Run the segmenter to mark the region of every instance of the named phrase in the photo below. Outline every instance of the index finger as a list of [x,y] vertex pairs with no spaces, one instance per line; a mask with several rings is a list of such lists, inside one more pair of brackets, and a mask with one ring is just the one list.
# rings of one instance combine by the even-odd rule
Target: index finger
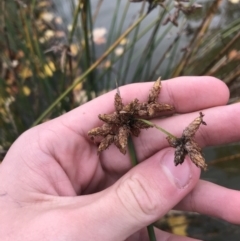
[[[177,113],[186,113],[221,105],[225,105],[227,103],[229,96],[229,91],[225,84],[221,81],[213,77],[207,77],[179,77],[166,81],[162,81],[162,87],[158,101],[161,103],[165,103],[173,105]],[[87,137],[87,132],[91,129],[102,124],[98,117],[99,114],[108,113],[112,113],[114,110],[114,98],[116,90],[115,90],[103,95],[60,117],[63,122],[73,130],[82,135]],[[147,82],[145,83],[136,83],[120,87],[121,98],[122,98],[124,105],[136,98],[141,102],[146,101],[150,90],[153,85],[153,82]]]

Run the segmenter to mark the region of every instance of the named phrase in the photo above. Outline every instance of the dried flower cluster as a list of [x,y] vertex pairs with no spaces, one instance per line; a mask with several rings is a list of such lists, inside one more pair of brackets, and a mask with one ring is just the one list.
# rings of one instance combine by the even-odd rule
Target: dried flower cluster
[[[192,14],[195,10],[202,7],[200,4],[194,3],[190,3],[190,1],[188,0],[176,0],[174,3],[174,9],[175,7],[174,13],[169,15],[163,22],[163,25],[165,25],[169,22],[170,22],[176,26],[178,26],[178,20],[180,12],[181,12],[186,15]],[[158,6],[158,5],[165,9],[167,9],[167,7],[165,5],[166,0],[147,0],[146,2],[150,3],[149,4],[148,8],[147,13],[151,12],[154,8]],[[145,0],[130,0],[130,2],[142,2]]]
[[154,85],[150,91],[147,102],[141,102],[137,99],[135,99],[128,104],[124,105],[121,98],[120,93],[116,93],[114,102],[115,108],[115,112],[108,114],[100,114],[99,119],[105,122],[101,127],[97,127],[89,131],[88,135],[92,138],[99,136],[103,137],[98,148],[98,153],[99,153],[106,149],[113,143],[117,146],[121,153],[126,154],[128,139],[129,135],[138,136],[141,129],[146,129],[152,127],[138,119],[140,118],[151,118],[157,116],[162,112],[174,111],[174,107],[168,104],[157,103],[157,101],[161,88],[160,77],[154,84]]
[[176,148],[174,161],[176,166],[183,163],[186,155],[188,154],[193,163],[198,167],[203,168],[201,169],[206,170],[207,166],[207,165],[201,151],[200,147],[193,138],[200,125],[202,124],[206,125],[206,124],[203,120],[203,115],[200,111],[200,116],[198,117],[192,122],[190,124],[183,132],[182,136],[180,138],[176,138],[169,136],[168,135],[167,139],[169,143],[172,147]]

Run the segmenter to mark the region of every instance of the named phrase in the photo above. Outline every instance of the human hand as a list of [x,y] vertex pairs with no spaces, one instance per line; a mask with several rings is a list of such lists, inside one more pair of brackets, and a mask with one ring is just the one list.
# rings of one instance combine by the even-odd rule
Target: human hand
[[[114,90],[64,115],[33,128],[22,134],[10,149],[0,167],[0,234],[1,240],[32,240],[56,240],[60,241],[97,240],[111,241],[115,240],[148,240],[145,227],[161,217],[174,207],[183,210],[194,211],[224,219],[231,222],[240,224],[240,192],[229,190],[206,181],[199,181],[200,171],[187,157],[182,165],[174,167],[174,149],[169,147],[165,136],[155,129],[143,130],[138,138],[134,139],[135,148],[140,164],[132,168],[129,154],[124,155],[113,145],[98,156],[97,147],[87,136],[87,132],[91,129],[102,124],[97,117],[99,113],[111,113],[114,109]],[[196,135],[196,139],[201,146],[216,145],[240,140],[240,134],[236,130],[240,129],[239,115],[240,111],[239,104],[224,106],[227,102],[229,96],[227,88],[222,82],[210,77],[183,77],[162,82],[163,87],[158,101],[174,105],[178,115],[152,121],[177,136],[181,136],[183,130],[193,119],[197,117],[200,110],[205,114],[204,119],[207,123],[207,127],[201,126]],[[130,101],[135,97],[144,102],[153,83],[140,83],[121,87],[121,96],[125,104]],[[194,239],[183,237],[179,237],[159,230],[155,230],[158,241],[168,240],[189,241]],[[230,198],[226,207],[225,202],[230,195]]]

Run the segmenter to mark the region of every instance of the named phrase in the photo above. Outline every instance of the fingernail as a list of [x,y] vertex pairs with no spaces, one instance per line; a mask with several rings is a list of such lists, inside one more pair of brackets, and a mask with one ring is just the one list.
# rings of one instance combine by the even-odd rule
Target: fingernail
[[174,182],[175,185],[180,189],[185,188],[189,183],[192,177],[191,167],[190,162],[188,158],[185,158],[185,161],[177,166],[175,166],[174,161],[174,151],[168,151],[163,157],[161,163],[163,169],[168,177],[169,177],[170,181]]

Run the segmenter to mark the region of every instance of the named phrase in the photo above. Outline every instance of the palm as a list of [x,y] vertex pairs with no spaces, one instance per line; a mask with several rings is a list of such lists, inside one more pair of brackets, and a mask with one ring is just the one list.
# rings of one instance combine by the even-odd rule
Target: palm
[[[86,129],[84,135],[71,130],[70,127],[62,123],[57,126],[51,127],[47,123],[36,130],[38,135],[40,136],[38,145],[41,147],[37,153],[34,153],[35,156],[30,156],[27,161],[36,160],[40,162],[45,158],[45,162],[52,166],[52,168],[46,170],[44,166],[35,161],[36,166],[40,165],[45,173],[47,172],[47,180],[52,187],[52,192],[47,194],[68,195],[71,193],[76,195],[93,193],[104,189],[112,184],[132,167],[130,156],[128,154],[124,155],[114,146],[110,146],[109,149],[99,155],[97,153],[97,145],[91,141],[87,134],[88,130]],[[144,143],[139,145],[139,150],[144,150]],[[64,187],[62,184],[56,185],[59,180],[64,183]],[[56,132],[55,128],[62,131]],[[47,156],[48,160],[46,160],[46,152]],[[50,172],[53,168],[54,172]],[[147,134],[149,131],[145,131]],[[42,143],[41,140],[45,140]],[[53,147],[52,143],[55,143]]]

